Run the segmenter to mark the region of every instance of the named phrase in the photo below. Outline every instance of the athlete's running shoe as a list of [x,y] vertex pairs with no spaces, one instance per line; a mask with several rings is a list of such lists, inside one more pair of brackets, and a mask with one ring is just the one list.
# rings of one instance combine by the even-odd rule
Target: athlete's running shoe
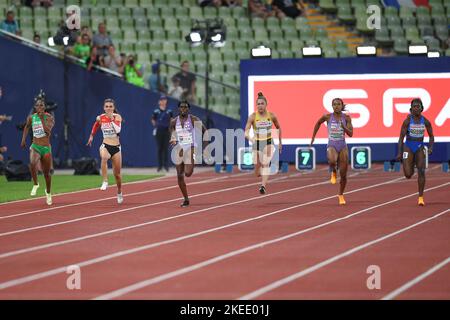
[[338,195],[339,201],[339,205],[345,205],[346,203],[346,202],[343,195]]
[[123,201],[123,197],[122,193],[118,193],[117,196],[117,200],[118,204],[121,204]]
[[425,206],[425,204],[423,196],[419,196],[418,201],[418,205],[421,206]]
[[45,189],[46,201],[47,205],[50,205],[48,206],[52,205],[52,197],[51,193],[47,193],[47,192]]
[[190,203],[189,200],[185,199],[181,205],[179,206],[181,207],[185,207],[189,206]]
[[103,181],[103,182],[100,189],[101,190],[103,191],[107,189],[108,185],[108,182],[107,181]]
[[264,186],[260,186],[259,190],[260,194],[265,194],[266,192],[266,190]]
[[37,192],[38,187],[39,189],[39,184],[35,185],[34,184],[30,193],[31,196],[35,196]]
[[332,172],[331,175],[331,176],[330,180],[331,184],[336,184],[337,179],[336,178],[337,175],[336,172]]

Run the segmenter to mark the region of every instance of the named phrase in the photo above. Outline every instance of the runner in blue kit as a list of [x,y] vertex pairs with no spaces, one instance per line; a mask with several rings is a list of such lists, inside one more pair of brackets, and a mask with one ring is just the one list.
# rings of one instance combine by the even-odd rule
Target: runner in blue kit
[[336,98],[332,100],[333,113],[323,115],[317,122],[314,128],[313,134],[310,145],[312,145],[321,124],[326,121],[328,130],[327,159],[332,172],[330,181],[332,184],[336,184],[337,171],[337,167],[339,167],[340,177],[340,187],[338,196],[340,205],[346,204],[343,194],[347,181],[348,159],[348,149],[345,140],[345,134],[351,137],[353,136],[353,129],[350,116],[343,113],[345,106],[343,100],[339,98]]
[[185,101],[180,101],[178,105],[179,115],[171,120],[170,125],[170,143],[173,147],[172,157],[174,154],[177,159],[172,159],[176,166],[178,185],[184,197],[184,200],[180,207],[186,207],[190,204],[184,177],[190,177],[193,173],[195,160],[194,155],[195,151],[198,147],[196,140],[195,123],[202,128],[202,133],[206,132],[206,129],[199,118],[189,113],[190,109],[189,103]]
[[[410,179],[414,173],[414,164],[417,168],[418,172],[418,186],[419,192],[418,205],[423,206],[425,205],[423,196],[425,184],[426,157],[423,139],[424,141],[425,128],[427,131],[430,139],[428,149],[428,154],[431,154],[433,150],[434,138],[432,127],[430,122],[422,115],[423,107],[423,102],[419,99],[412,99],[411,104],[410,113],[404,121],[402,125],[398,145],[398,151],[397,158],[398,160],[402,159],[404,175],[408,179]],[[407,140],[404,142],[405,135]]]

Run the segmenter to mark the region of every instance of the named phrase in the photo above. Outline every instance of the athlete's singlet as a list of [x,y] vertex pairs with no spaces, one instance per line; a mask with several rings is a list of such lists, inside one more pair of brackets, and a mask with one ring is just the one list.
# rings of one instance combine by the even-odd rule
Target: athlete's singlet
[[[342,128],[341,123],[341,122],[336,120],[334,116],[334,113],[330,113],[330,118],[327,125],[328,131],[328,143],[327,148],[329,147],[333,147],[339,153],[342,149],[346,148],[345,135],[344,129]],[[342,121],[345,126],[346,124],[346,120],[344,115],[342,113],[341,117],[341,121]]]
[[[46,137],[46,134],[44,130],[43,124],[40,118],[37,114],[38,113],[34,113],[32,116],[31,121],[32,119],[32,127],[33,137],[38,138],[42,138]],[[47,118],[47,117],[44,113],[44,122]]]
[[272,126],[273,122],[271,118],[270,114],[267,110],[266,113],[267,115],[263,117],[257,112],[255,114],[255,119],[253,123],[253,129],[255,133],[255,139],[259,141],[269,140],[273,137],[271,136],[272,130]]
[[423,146],[423,142],[425,130],[425,121],[423,116],[422,115],[420,119],[418,124],[414,122],[414,118],[411,114],[410,119],[410,121],[407,132],[406,137],[405,145],[406,145],[410,148],[413,153],[416,153],[418,149],[422,147]]
[[100,114],[100,119],[101,129],[103,133],[103,137],[106,138],[114,138],[118,137],[118,135],[115,130],[112,121],[113,120],[106,115],[107,114],[102,114],[101,116]]
[[188,117],[184,123],[184,128],[181,124],[180,116],[177,116],[176,125],[175,127],[179,145],[184,149],[192,147],[196,147],[195,135],[195,131],[193,125],[192,119],[190,115],[188,115]]

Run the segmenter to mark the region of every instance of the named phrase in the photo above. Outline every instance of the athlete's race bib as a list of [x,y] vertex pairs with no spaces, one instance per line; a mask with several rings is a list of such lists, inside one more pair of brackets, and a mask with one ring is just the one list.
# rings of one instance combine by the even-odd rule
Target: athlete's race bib
[[192,133],[188,132],[181,132],[178,134],[179,142],[182,145],[189,145],[193,143],[193,140]]
[[33,123],[33,136],[36,138],[42,138],[46,136],[46,134],[44,130],[44,128],[41,122],[37,122]]
[[112,138],[116,137],[116,133],[111,123],[102,123],[101,127],[103,134],[104,138]]

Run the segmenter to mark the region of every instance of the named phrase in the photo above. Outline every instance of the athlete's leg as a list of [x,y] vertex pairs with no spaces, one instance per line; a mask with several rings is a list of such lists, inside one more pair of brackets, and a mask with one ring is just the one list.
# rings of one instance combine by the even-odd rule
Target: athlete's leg
[[336,175],[337,175],[336,171],[337,171],[336,167],[338,159],[338,154],[335,148],[333,147],[328,147],[327,150],[327,157],[330,169],[332,170],[330,181],[333,184],[337,183],[336,182]]
[[176,146],[173,150],[171,155],[176,157],[176,159],[173,159],[174,161],[177,173],[177,177],[178,185],[183,195],[184,199],[184,201],[181,206],[185,206],[189,205],[189,201],[186,184],[184,179],[185,173],[185,165],[183,159],[184,153],[182,148],[178,146],[179,147]]
[[408,146],[404,145],[403,147],[402,160],[404,174],[407,179],[409,179],[413,176],[414,172],[414,155]]
[[105,147],[100,147],[101,167],[101,172],[103,184],[102,185],[102,190],[106,190],[106,188],[108,184],[108,171],[107,173],[108,167],[108,161],[111,157],[109,153]]
[[51,192],[51,177],[50,172],[52,165],[52,157],[51,153],[48,153],[43,156],[40,159],[44,177],[46,182],[46,192],[49,193]]
[[345,148],[340,151],[339,156],[339,167],[340,177],[339,202],[341,204],[345,204],[345,199],[344,201],[343,195],[347,182],[348,159],[348,150],[346,146]]
[[190,149],[185,150],[185,154],[183,155],[184,163],[185,163],[184,166],[185,175],[186,177],[190,177],[193,173],[194,169],[194,151],[195,153],[194,147],[190,147],[192,148]]
[[426,165],[426,156],[425,154],[426,150],[422,147],[416,152],[415,157],[415,163],[417,168],[418,174],[418,181],[419,201],[419,205],[424,205],[423,195],[426,179],[425,175]]
[[253,145],[252,155],[253,159],[253,162],[255,170],[254,172],[256,177],[260,177],[261,175],[261,164],[260,151],[259,153],[258,146],[259,144],[256,140]]
[[271,161],[274,154],[275,149],[274,145],[270,144],[264,147],[262,154],[262,159],[261,163],[262,169],[261,173],[262,177],[262,186],[265,187],[268,181],[270,173],[270,161]]
[[32,147],[30,147],[30,170],[33,182],[35,186],[38,186],[37,171],[37,164],[39,163],[40,159],[40,154]]
[[111,159],[113,172],[117,186],[118,191],[118,194],[121,194],[122,192],[121,186],[122,184],[121,170],[122,162],[121,152],[119,152],[115,154],[114,155]]

